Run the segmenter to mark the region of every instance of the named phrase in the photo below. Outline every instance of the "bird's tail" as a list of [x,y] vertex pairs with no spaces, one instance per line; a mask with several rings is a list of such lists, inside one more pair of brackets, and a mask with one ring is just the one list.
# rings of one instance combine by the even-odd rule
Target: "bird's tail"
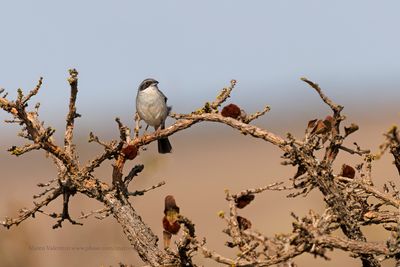
[[170,153],[172,149],[172,147],[168,139],[169,138],[163,138],[158,140],[158,152],[161,154]]

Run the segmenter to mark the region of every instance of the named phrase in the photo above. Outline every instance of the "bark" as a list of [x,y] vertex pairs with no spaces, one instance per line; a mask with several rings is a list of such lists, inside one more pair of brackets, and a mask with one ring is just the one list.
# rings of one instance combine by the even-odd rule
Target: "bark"
[[129,203],[127,199],[121,197],[121,199],[116,198],[114,194],[110,193],[105,195],[103,200],[106,206],[110,208],[113,215],[123,229],[124,233],[143,261],[152,266],[161,266],[171,261],[167,254],[158,248],[158,238],[144,222],[134,209]]

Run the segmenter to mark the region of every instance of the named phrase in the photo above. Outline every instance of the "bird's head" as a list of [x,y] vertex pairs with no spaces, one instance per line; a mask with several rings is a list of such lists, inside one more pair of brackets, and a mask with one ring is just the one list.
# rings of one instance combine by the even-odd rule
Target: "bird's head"
[[139,86],[138,90],[141,91],[145,90],[146,89],[151,86],[153,86],[157,87],[158,83],[158,81],[154,79],[150,78],[146,78],[148,79],[143,80]]

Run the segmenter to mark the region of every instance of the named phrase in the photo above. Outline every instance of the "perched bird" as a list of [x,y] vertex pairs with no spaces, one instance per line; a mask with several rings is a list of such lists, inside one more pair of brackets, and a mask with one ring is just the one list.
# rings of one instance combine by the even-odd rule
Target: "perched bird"
[[[148,78],[143,81],[139,86],[137,95],[136,100],[136,109],[139,116],[144,121],[149,125],[154,127],[156,131],[160,130],[165,128],[165,121],[172,107],[167,106],[167,98],[158,88],[158,81]],[[159,138],[158,141],[158,152],[163,154],[171,152],[172,148],[168,138]]]

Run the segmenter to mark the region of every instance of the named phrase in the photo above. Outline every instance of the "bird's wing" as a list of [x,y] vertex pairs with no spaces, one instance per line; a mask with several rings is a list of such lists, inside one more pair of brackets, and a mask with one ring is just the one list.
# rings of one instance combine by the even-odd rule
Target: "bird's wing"
[[162,92],[160,89],[159,91],[161,95],[161,97],[162,95],[165,101],[165,103],[167,103],[167,99],[168,99]]
[[[163,91],[159,90],[160,93],[163,98],[164,98],[165,102],[166,103],[167,103],[167,99],[169,99],[161,92]],[[167,106],[168,114],[169,114],[172,108],[172,106]]]

